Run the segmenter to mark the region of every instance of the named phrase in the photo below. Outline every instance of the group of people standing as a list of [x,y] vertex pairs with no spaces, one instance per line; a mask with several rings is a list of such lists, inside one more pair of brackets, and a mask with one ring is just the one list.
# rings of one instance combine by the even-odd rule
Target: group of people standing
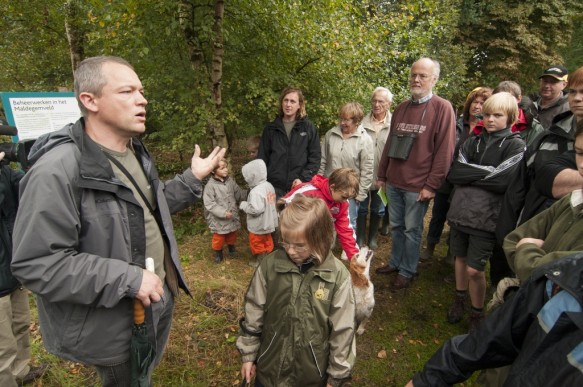
[[[364,245],[378,247],[376,236],[388,212],[393,247],[387,265],[378,268],[376,273],[393,275],[392,291],[408,288],[417,273],[425,213],[433,198],[443,226],[444,213],[451,226],[449,245],[455,258],[456,297],[446,316],[453,323],[462,319],[468,295],[472,306],[470,334],[450,339],[410,384],[437,385],[461,381],[482,365],[497,367],[514,363],[507,383],[535,374],[539,385],[581,381],[582,267],[580,256],[564,258],[582,247],[577,231],[581,221],[583,169],[583,67],[569,75],[561,65],[548,68],[541,77],[540,97],[520,111],[521,93],[512,83],[501,83],[493,92],[483,86],[470,92],[458,130],[452,104],[432,92],[441,72],[438,61],[421,57],[410,69],[409,84],[411,98],[399,104],[391,115],[392,94],[385,88],[375,88],[367,116],[359,103],[349,102],[339,109],[339,123],[321,138],[306,114],[303,93],[292,87],[281,92],[279,117],[267,125],[259,141],[257,157],[242,168],[251,191],[240,189],[230,178],[224,149],[216,148],[204,159],[196,145],[190,167],[172,179],[161,182],[148,150],[137,137],[145,131],[147,102],[141,82],[131,65],[118,57],[96,57],[83,60],[75,72],[75,93],[83,118],[37,140],[29,155],[33,167],[23,176],[2,171],[2,203],[19,201],[19,210],[2,214],[3,256],[11,255],[11,277],[3,276],[2,299],[23,305],[22,285],[36,294],[42,338],[48,351],[64,358],[94,366],[103,386],[129,386],[132,379],[130,351],[134,301],[145,306],[148,340],[156,352],[146,371],[149,380],[166,347],[179,288],[190,295],[181,267],[170,215],[203,198],[217,263],[223,259],[223,246],[236,255],[233,222],[240,210],[246,212],[255,271],[249,287],[237,346],[242,355],[242,377],[248,381],[256,375],[255,385],[340,385],[350,376],[355,358],[354,296],[348,268],[331,254],[336,233],[348,260]],[[516,273],[522,288],[494,312],[498,325],[484,319],[485,263],[498,247],[507,253],[510,272],[502,266],[499,273]],[[0,363],[2,385],[15,385],[38,375],[25,358],[27,341],[21,340],[23,350]],[[8,329],[18,341],[24,325],[15,317]],[[542,361],[550,361],[559,372],[540,373]],[[501,226],[501,214],[512,214],[510,230]],[[278,228],[280,249],[274,250],[273,232]],[[145,268],[146,256],[154,259],[153,273]],[[534,117],[538,115],[542,128],[537,135]],[[562,89],[568,87],[568,112]],[[427,243],[438,244],[440,231]],[[388,211],[380,197],[388,196]],[[549,342],[555,351],[546,357]],[[535,321],[544,321],[543,330]]]
[[[409,287],[417,272],[420,256],[430,259],[438,243],[446,219],[450,226],[448,248],[455,259],[455,297],[445,316],[451,324],[462,320],[469,304],[469,331],[474,336],[479,329],[497,335],[485,322],[486,266],[490,260],[492,285],[503,284],[501,300],[507,295],[505,286],[527,281],[534,269],[580,249],[577,236],[582,180],[575,164],[577,125],[583,101],[577,87],[583,87],[583,69],[576,70],[569,78],[563,66],[552,66],[541,74],[539,96],[531,99],[523,95],[519,85],[512,81],[501,81],[494,89],[479,87],[469,92],[462,115],[457,121],[451,103],[432,92],[440,73],[440,64],[429,58],[422,58],[413,64],[410,74],[411,99],[398,105],[392,115],[389,111],[393,96],[384,88],[375,89],[371,100],[373,109],[366,117],[361,106],[353,102],[343,105],[339,111],[339,125],[329,130],[322,139],[320,167],[317,174],[309,180],[290,171],[289,164],[279,163],[270,167],[271,153],[259,150],[269,170],[277,170],[282,177],[288,169],[285,203],[290,205],[297,194],[309,194],[325,199],[336,226],[345,227],[348,223],[356,236],[356,246],[338,238],[349,259],[360,246],[378,247],[376,237],[385,209],[376,190],[382,189],[387,193],[392,240],[392,247],[388,263],[375,271],[379,274],[395,274],[390,289],[394,291]],[[420,255],[424,218],[431,199],[435,199],[426,250]],[[339,191],[340,183],[347,181],[344,169],[353,171],[359,183]],[[274,134],[274,127],[268,126],[262,135],[262,145],[265,150]],[[431,367],[414,380],[419,384],[433,379],[435,371]],[[527,222],[534,215],[550,207],[543,216]],[[285,127],[279,126],[278,132],[285,143]],[[339,212],[349,219],[343,224],[337,220]],[[476,344],[471,340],[464,350],[472,350]],[[558,198],[567,196],[573,191],[572,195],[551,206]],[[439,372],[448,373],[445,362]],[[440,351],[454,351],[454,347],[446,347]],[[508,276],[515,280],[500,281]],[[454,359],[456,354],[446,353]]]

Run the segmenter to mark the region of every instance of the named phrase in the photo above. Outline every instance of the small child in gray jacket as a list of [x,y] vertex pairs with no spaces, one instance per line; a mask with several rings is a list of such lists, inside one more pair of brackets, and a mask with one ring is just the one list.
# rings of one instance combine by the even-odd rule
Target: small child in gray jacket
[[237,236],[237,232],[240,228],[240,223],[237,205],[237,202],[241,202],[247,196],[247,191],[240,188],[234,180],[228,176],[228,162],[224,159],[219,162],[219,166],[213,171],[209,180],[204,189],[203,197],[205,218],[210,229],[213,233],[212,243],[212,247],[214,254],[215,263],[220,263],[223,259],[223,248],[226,242],[228,248],[229,254],[233,256],[236,254],[235,244]]
[[247,226],[249,233],[249,239],[251,251],[254,256],[254,260],[249,263],[250,266],[257,267],[263,257],[274,249],[274,245],[271,233],[274,232],[278,225],[278,217],[276,207],[276,194],[273,186],[267,180],[267,170],[265,162],[261,159],[257,159],[245,164],[242,168],[242,174],[250,189],[247,201],[241,202],[239,208],[247,214]]

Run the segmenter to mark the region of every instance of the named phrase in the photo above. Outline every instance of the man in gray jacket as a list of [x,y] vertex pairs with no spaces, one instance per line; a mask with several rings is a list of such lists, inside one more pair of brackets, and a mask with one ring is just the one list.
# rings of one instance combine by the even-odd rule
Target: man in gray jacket
[[[196,145],[191,167],[167,182],[160,182],[151,156],[137,137],[145,131],[146,109],[143,86],[130,64],[118,57],[93,57],[83,61],[75,72],[75,92],[83,117],[76,122],[38,139],[29,156],[34,165],[20,183],[20,208],[15,225],[12,269],[15,277],[37,295],[41,331],[47,351],[67,359],[95,366],[103,386],[130,386],[129,348],[133,321],[132,310],[133,298],[139,299],[146,308],[146,321],[150,340],[156,350],[156,355],[148,376],[160,361],[169,335],[174,301],[179,287],[189,294],[182,272],[172,225],[171,214],[187,207],[201,197],[202,188],[201,181],[223,157],[225,150],[217,148],[205,159],[200,158],[200,149]],[[155,274],[143,269],[146,257],[154,257]]]

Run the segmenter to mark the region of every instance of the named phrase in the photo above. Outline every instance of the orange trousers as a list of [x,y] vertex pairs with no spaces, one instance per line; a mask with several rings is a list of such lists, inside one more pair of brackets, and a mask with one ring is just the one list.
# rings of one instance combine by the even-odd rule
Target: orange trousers
[[216,251],[221,251],[223,248],[225,244],[230,245],[235,245],[237,237],[237,231],[233,231],[233,232],[226,234],[220,234],[214,233],[212,239],[212,249]]
[[255,234],[249,231],[249,237],[250,247],[252,254],[257,255],[255,254],[269,253],[273,251],[274,247],[273,240],[271,234]]

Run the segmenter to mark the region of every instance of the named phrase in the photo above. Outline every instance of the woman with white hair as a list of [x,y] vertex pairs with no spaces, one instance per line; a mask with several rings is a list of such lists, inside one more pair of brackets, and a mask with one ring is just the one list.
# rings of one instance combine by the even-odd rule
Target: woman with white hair
[[[391,118],[390,108],[392,103],[393,95],[390,90],[384,87],[377,87],[373,92],[371,99],[371,112],[365,116],[362,122],[362,126],[373,140],[374,150],[374,155],[373,176],[377,176],[377,171],[382,152],[389,134]],[[380,222],[387,214],[386,223],[388,226],[388,212],[379,195],[379,192],[375,185],[371,185],[370,189],[366,198],[360,203],[357,221],[357,242],[359,246],[368,245],[369,248],[374,249],[378,248],[377,239],[377,234]],[[370,208],[370,221],[367,240],[367,217]]]

